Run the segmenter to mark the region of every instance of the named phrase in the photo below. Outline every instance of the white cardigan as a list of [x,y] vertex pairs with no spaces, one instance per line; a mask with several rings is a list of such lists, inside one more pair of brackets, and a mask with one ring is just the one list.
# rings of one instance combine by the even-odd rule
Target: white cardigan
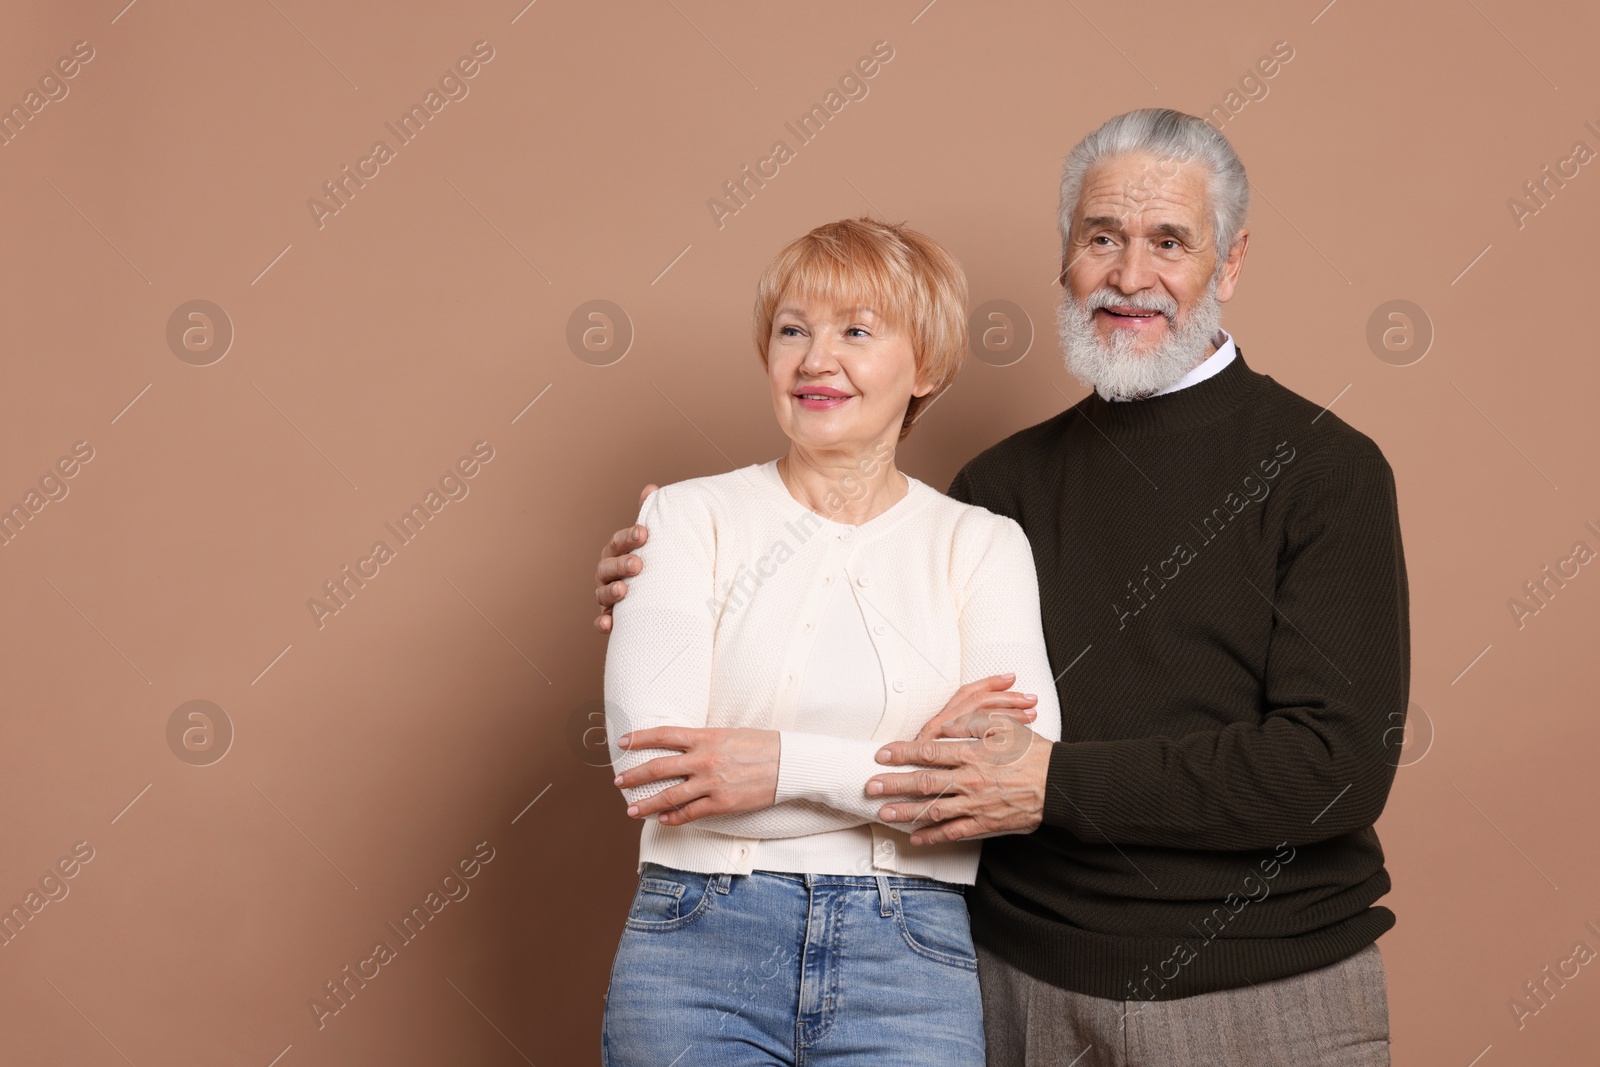
[[[968,884],[975,880],[980,842],[912,846],[904,824],[882,824],[876,813],[891,797],[867,797],[864,784],[874,774],[903,768],[876,763],[875,754],[885,740],[911,739],[963,683],[1014,670],[1014,690],[1038,695],[1033,731],[1053,741],[1060,738],[1060,708],[1042,634],[1036,576],[1029,542],[1016,521],[949,498],[908,474],[908,494],[865,524],[851,527],[819,516],[788,493],[774,461],[662,486],[647,498],[636,520],[650,531],[638,554],[645,564],[615,609],[605,664],[605,707],[613,764],[618,772],[675,750],[620,750],[614,740],[625,732],[666,725],[779,729],[781,750],[776,804],[760,811],[709,817],[676,827],[647,818],[641,832],[640,861],[706,873],[748,873],[761,867],[761,843],[870,824],[875,844],[872,873],[898,873]],[[811,733],[794,716],[795,699],[822,609],[835,581],[847,582],[868,623],[883,675],[885,709],[878,723],[864,723],[857,738]],[[629,804],[684,780],[674,778],[623,791]]]

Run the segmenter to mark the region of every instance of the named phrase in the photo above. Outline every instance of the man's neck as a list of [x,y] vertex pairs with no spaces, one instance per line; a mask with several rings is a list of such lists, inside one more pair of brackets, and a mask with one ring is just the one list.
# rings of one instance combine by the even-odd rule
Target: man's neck
[[[1226,331],[1219,328],[1209,341],[1206,353],[1201,357],[1173,384],[1146,397],[1139,399],[1147,399],[1176,392],[1198,383],[1193,377],[1200,368],[1225,347],[1232,346],[1232,338]],[[1106,397],[1102,394],[1105,399],[1117,402],[1136,402],[1135,398],[1117,397]],[[1203,380],[1222,368],[1220,364],[1198,380]],[[1231,362],[1232,356],[1237,356],[1237,349],[1233,348],[1229,359],[1222,362]]]

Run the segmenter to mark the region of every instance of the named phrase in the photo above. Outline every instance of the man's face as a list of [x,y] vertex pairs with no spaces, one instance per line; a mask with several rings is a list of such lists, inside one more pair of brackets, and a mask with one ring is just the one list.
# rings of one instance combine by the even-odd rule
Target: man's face
[[1106,395],[1142,397],[1174,383],[1207,356],[1220,319],[1220,304],[1233,294],[1248,235],[1241,230],[1224,262],[1216,256],[1206,172],[1202,164],[1161,158],[1149,153],[1131,153],[1103,159],[1087,171],[1073,215],[1063,274],[1064,289],[1060,318],[1062,341],[1069,369]]

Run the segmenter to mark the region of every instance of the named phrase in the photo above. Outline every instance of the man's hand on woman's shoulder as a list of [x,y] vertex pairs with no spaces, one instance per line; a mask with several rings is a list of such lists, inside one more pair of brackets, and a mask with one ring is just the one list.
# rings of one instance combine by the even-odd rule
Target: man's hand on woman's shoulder
[[[595,628],[601,633],[609,634],[612,624],[612,607],[626,597],[627,589],[626,578],[642,571],[643,561],[632,551],[646,543],[648,536],[648,529],[641,525],[632,525],[614,533],[603,549],[596,572],[596,600],[603,608],[594,621]],[[640,495],[640,506],[658,487],[655,483],[644,485]]]

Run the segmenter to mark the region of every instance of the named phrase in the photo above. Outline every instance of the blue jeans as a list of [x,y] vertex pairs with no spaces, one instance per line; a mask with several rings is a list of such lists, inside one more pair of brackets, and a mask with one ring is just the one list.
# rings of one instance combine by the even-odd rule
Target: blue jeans
[[976,958],[962,886],[916,877],[794,874],[758,870],[749,875],[691,873],[647,862],[612,967],[602,1030],[602,1062],[608,1067],[724,1067],[854,1065],[881,1067],[984,1067],[985,1045]]

